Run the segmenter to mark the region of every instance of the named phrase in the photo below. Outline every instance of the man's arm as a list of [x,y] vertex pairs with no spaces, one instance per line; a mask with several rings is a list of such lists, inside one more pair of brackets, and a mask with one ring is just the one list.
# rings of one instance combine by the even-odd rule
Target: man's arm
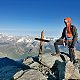
[[64,39],[65,37],[66,26],[63,30],[61,38]]
[[71,45],[73,48],[77,40],[78,36],[77,30],[74,26],[73,29],[73,41]]

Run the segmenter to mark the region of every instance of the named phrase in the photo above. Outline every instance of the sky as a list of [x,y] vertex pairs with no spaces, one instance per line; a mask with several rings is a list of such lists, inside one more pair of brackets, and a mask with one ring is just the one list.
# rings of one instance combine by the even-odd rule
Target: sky
[[12,35],[19,35],[24,36],[28,35],[35,36],[39,36],[42,30],[43,31],[44,29],[44,35],[50,37],[48,36],[55,37],[60,37],[62,33],[63,29],[65,26],[64,22],[64,18],[69,17],[72,19],[72,24],[76,26],[77,27],[79,36],[80,36],[80,0],[0,0],[0,33],[2,33]]

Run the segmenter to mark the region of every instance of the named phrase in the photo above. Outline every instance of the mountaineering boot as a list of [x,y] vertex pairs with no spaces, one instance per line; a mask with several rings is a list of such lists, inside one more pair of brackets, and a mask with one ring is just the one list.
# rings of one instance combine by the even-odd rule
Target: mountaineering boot
[[54,54],[50,54],[53,56],[60,56],[60,53],[52,53]]

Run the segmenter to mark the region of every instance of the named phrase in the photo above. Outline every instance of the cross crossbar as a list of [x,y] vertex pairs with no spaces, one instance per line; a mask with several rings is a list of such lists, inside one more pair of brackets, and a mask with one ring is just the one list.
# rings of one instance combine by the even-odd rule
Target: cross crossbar
[[35,40],[39,40],[40,42],[39,54],[42,54],[42,42],[49,42],[49,40],[44,39],[44,31],[42,31],[41,34],[41,38],[35,38]]
[[44,41],[45,42],[49,42],[49,40],[47,40],[39,38],[35,38],[35,40]]

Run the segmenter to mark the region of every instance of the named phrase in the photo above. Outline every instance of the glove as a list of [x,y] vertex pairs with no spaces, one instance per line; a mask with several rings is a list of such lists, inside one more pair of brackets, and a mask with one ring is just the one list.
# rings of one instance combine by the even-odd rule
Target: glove
[[73,45],[69,45],[70,48],[74,48],[74,46]]

